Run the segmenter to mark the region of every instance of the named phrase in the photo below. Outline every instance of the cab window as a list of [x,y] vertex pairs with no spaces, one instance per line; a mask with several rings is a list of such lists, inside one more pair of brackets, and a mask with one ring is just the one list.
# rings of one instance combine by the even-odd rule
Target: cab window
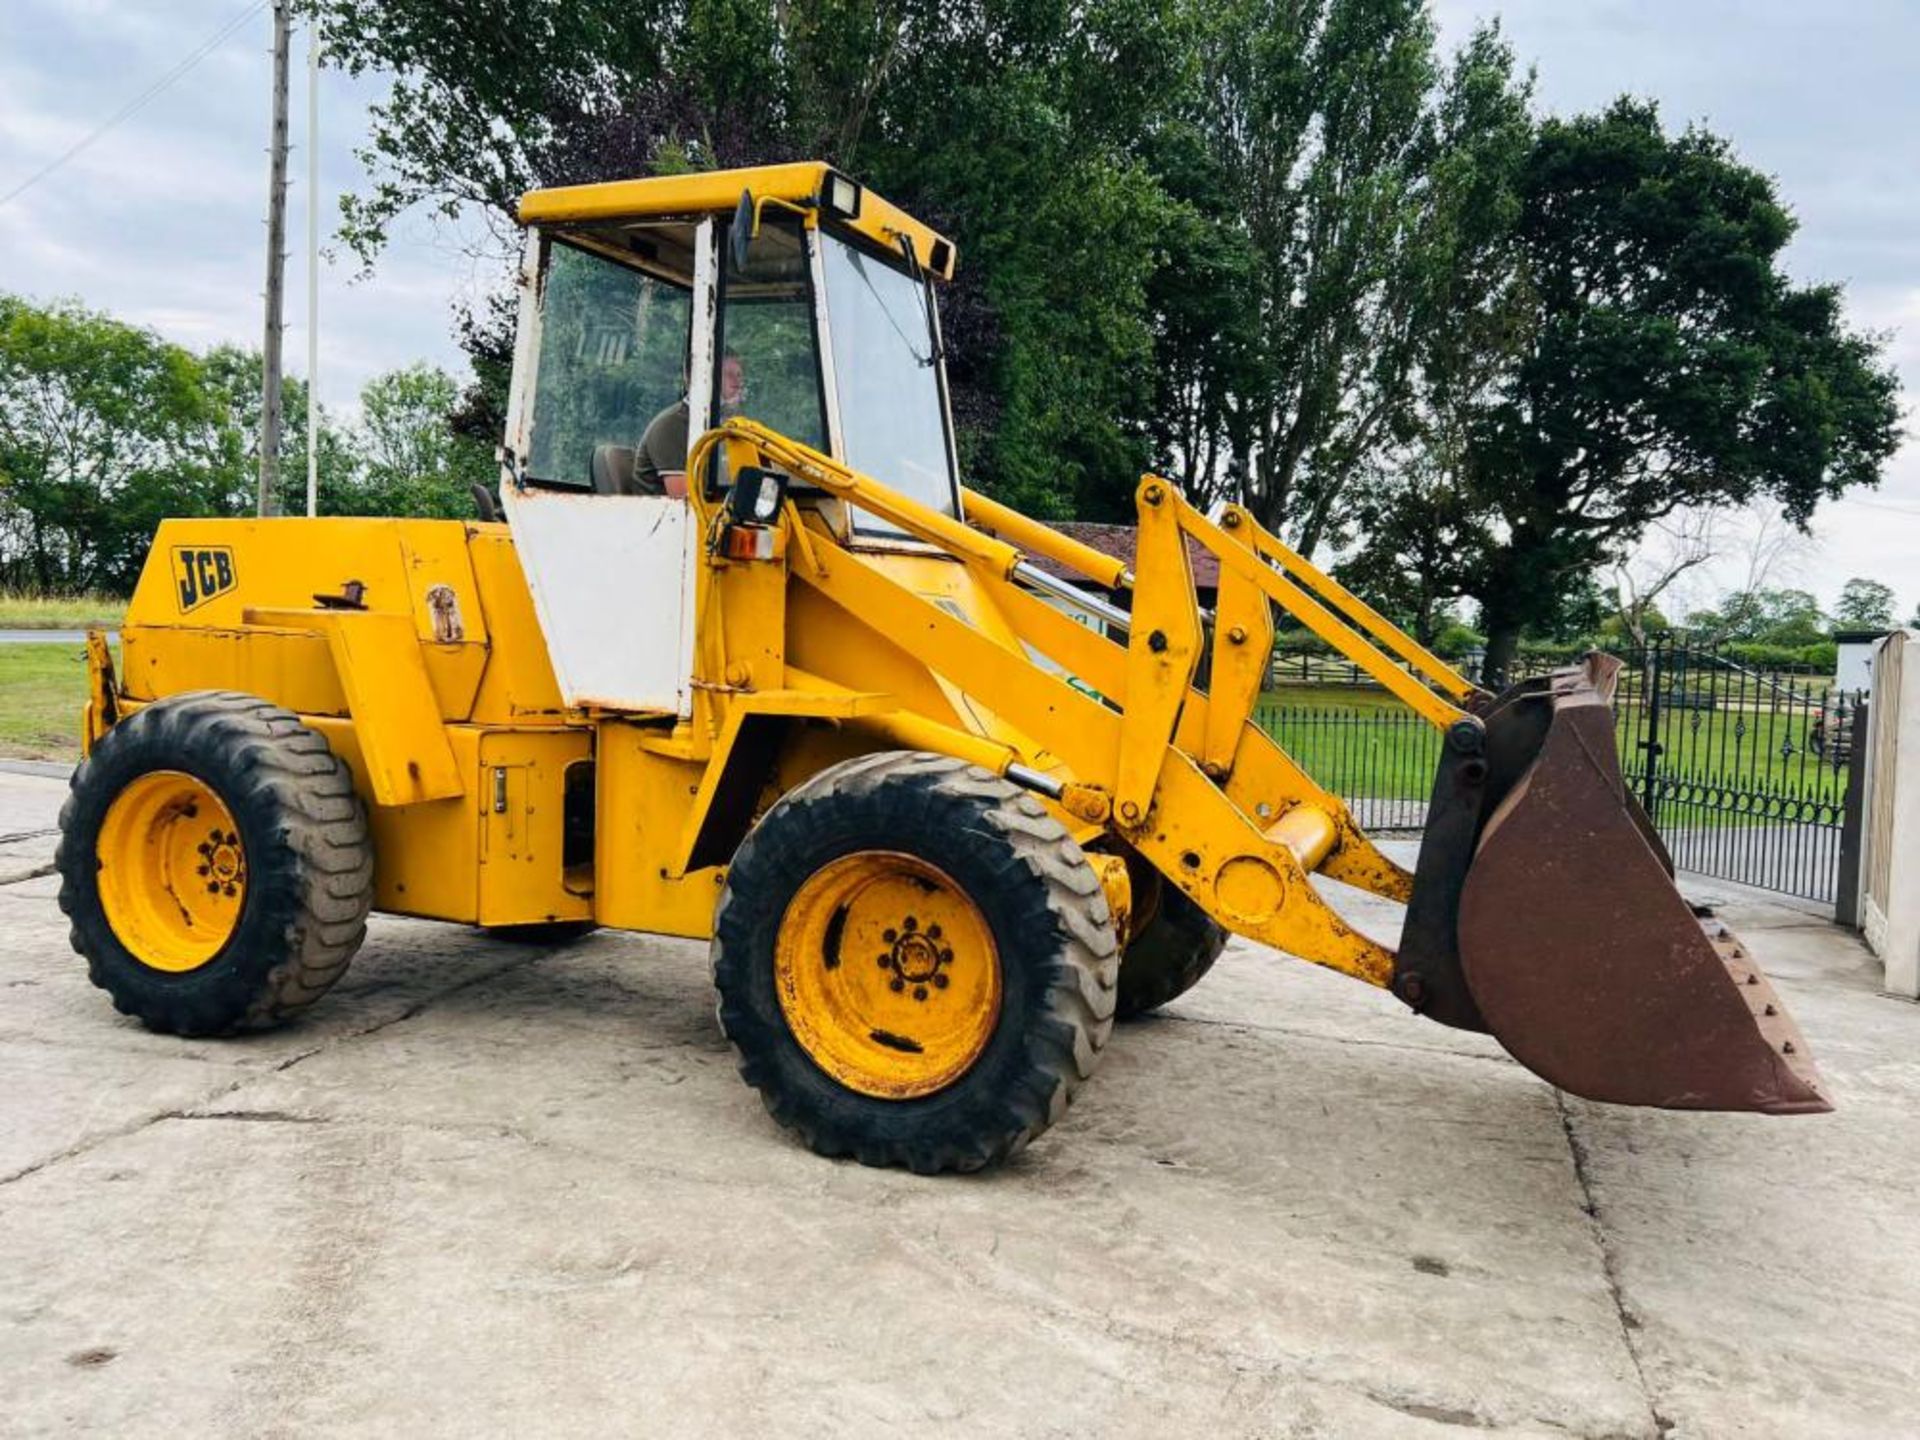
[[715,349],[714,424],[739,415],[823,452],[828,446],[805,237],[799,223],[765,212],[743,268],[735,267],[729,246],[723,242],[719,332]]
[[560,241],[550,249],[542,295],[542,319],[526,470],[530,478],[549,484],[619,493],[630,489],[634,452],[651,421],[665,409],[684,402],[691,305],[690,287]]

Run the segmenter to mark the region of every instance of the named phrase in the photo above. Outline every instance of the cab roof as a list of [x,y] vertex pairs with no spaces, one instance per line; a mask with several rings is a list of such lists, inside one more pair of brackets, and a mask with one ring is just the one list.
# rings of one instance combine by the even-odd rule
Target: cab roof
[[744,189],[757,200],[774,199],[805,210],[813,221],[824,211],[841,224],[890,250],[897,250],[900,235],[910,236],[920,264],[941,280],[951,279],[958,255],[951,241],[872,191],[857,185],[851,215],[828,205],[830,180],[845,178],[824,162],[813,161],[634,179],[534,190],[521,197],[517,217],[523,225],[560,224],[732,212]]

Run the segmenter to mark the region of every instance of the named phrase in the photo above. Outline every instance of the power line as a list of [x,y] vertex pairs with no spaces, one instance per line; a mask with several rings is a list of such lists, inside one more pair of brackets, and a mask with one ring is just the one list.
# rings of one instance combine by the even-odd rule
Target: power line
[[269,0],[256,0],[253,4],[224,24],[185,57],[127,103],[62,153],[0,198],[0,208],[5,206],[85,151],[110,131],[137,113],[161,93],[177,81],[263,9]]
[[1920,516],[1920,504],[1908,505],[1896,501],[1872,500],[1854,496],[1844,495],[1835,500],[1834,504],[1846,504],[1857,505],[1872,509],[1910,516]]

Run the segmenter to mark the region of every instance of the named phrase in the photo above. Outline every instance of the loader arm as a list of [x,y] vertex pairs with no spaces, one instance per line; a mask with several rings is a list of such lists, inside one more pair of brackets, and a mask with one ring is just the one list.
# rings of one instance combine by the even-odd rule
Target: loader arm
[[[1134,571],[991,502],[976,505],[977,529],[753,422],[733,419],[697,442],[689,466],[699,476],[723,446],[729,475],[770,468],[885,521],[964,565],[1014,636],[1099,692],[1091,696],[1035,665],[1016,647],[916,592],[819,517],[782,503],[780,552],[791,578],[988,709],[1021,738],[993,749],[951,727],[895,716],[892,733],[996,768],[1136,852],[1226,929],[1381,987],[1442,1022],[1490,1031],[1534,1072],[1587,1098],[1673,1107],[1797,1112],[1829,1108],[1816,1072],[1775,993],[1735,945],[1703,930],[1682,900],[1620,777],[1608,706],[1614,670],[1601,660],[1489,696],[1233,506],[1209,521],[1158,476],[1140,481]],[[1345,808],[1251,722],[1271,644],[1271,606],[1293,615],[1446,737],[1419,868],[1411,880],[1354,825]],[[1408,902],[1407,932],[1398,955],[1353,929],[1308,882],[1317,873]],[[1104,587],[1132,589],[1131,611],[1094,603],[1125,643],[1082,627],[1040,597],[1061,587],[1026,558],[1031,550]],[[1203,613],[1190,575],[1189,542],[1217,558],[1222,574],[1217,612]],[[711,569],[730,521],[723,501],[695,493]],[[694,686],[718,695],[732,670],[716,644]],[[1206,692],[1194,680],[1209,645],[1214,668]]]

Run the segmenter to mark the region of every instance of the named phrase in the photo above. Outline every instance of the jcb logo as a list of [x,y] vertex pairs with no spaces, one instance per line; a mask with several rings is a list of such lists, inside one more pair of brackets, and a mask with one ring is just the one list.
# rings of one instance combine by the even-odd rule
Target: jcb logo
[[237,577],[231,549],[227,547],[177,547],[172,552],[174,578],[181,612],[190,611],[234,587]]

